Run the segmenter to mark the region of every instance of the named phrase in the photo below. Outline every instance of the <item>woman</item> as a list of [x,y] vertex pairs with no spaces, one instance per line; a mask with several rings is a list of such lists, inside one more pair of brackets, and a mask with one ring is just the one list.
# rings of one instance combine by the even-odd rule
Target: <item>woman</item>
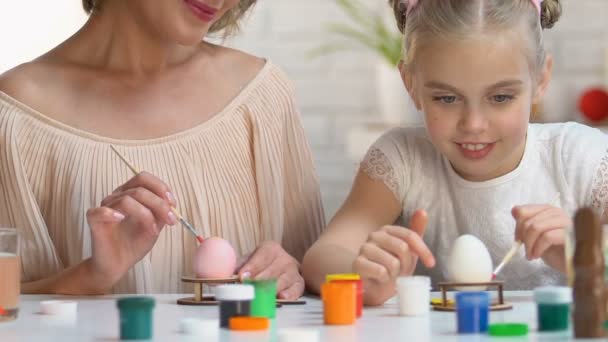
[[[318,185],[306,140],[294,104],[292,89],[282,72],[268,61],[200,40],[212,32],[234,32],[240,19],[257,0],[102,0],[83,0],[83,5],[91,16],[81,30],[51,51],[0,76],[0,226],[16,226],[24,239],[22,255],[24,293],[62,293],[73,294],[175,292],[185,291],[179,277],[189,273],[197,241],[183,228],[162,229],[178,222],[169,209],[172,204],[205,236],[220,236],[230,241],[243,259],[237,273],[242,277],[277,278],[280,298],[293,299],[301,295],[305,284],[299,273],[299,260],[321,231],[323,216]],[[109,147],[113,145],[143,172],[134,177]]]

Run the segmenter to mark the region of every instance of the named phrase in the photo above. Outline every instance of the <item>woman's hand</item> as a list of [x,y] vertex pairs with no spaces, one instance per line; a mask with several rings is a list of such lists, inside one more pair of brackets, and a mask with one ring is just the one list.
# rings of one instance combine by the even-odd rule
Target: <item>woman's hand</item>
[[294,300],[302,296],[305,287],[303,278],[300,273],[300,266],[297,260],[287,253],[280,244],[274,241],[266,241],[259,246],[251,255],[241,268],[239,268],[238,274],[241,279],[277,279],[277,295],[279,299]]
[[544,262],[550,266],[565,273],[565,248],[566,228],[572,225],[572,220],[562,209],[548,205],[524,205],[513,208],[512,213],[516,221],[516,226],[515,237],[516,241],[520,241],[524,244],[527,258],[531,260],[542,258]]
[[369,235],[368,240],[360,249],[360,253],[353,263],[353,271],[361,275],[364,283],[364,302],[369,305],[380,305],[395,294],[396,277],[413,275],[419,256],[426,267],[433,267],[435,263],[434,257],[422,239],[428,219],[425,211],[417,210],[410,220],[409,229],[396,226],[385,226]]
[[165,225],[175,225],[178,221],[170,209],[175,203],[175,198],[166,184],[156,177],[143,171],[118,188],[110,195],[103,200],[100,207],[90,209],[87,213],[87,218],[92,234],[92,243],[91,272],[97,275],[102,275],[108,282],[106,286],[112,287],[129,269],[149,252],[158,238],[160,232]]

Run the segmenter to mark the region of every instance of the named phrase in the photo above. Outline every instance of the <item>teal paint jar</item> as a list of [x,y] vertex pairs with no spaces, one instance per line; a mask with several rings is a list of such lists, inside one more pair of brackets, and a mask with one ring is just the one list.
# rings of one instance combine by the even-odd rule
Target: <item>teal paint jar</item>
[[151,339],[153,335],[153,311],[155,304],[155,300],[150,297],[128,297],[117,300],[117,304],[120,314],[120,338],[123,340],[140,340]]
[[537,305],[537,314],[538,330],[541,332],[551,332],[568,330],[569,328],[571,304],[572,302],[572,290],[568,287],[560,287],[549,286],[545,287],[541,287],[534,290],[534,298]]

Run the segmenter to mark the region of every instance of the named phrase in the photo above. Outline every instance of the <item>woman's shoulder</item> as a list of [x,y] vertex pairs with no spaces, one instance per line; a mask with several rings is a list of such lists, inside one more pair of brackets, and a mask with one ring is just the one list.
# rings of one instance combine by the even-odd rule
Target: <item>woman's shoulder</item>
[[24,103],[30,103],[40,98],[37,94],[42,90],[47,79],[46,75],[48,75],[48,66],[41,62],[35,61],[26,63],[21,64],[1,74],[0,75],[0,92],[4,93],[17,100]]
[[218,67],[222,69],[222,73],[226,74],[230,78],[234,79],[241,83],[245,83],[249,80],[255,79],[260,73],[264,73],[264,76],[271,76],[262,78],[263,81],[278,81],[286,85],[291,86],[289,79],[283,69],[268,59],[251,54],[234,48],[217,45],[213,45],[214,53],[218,62]]

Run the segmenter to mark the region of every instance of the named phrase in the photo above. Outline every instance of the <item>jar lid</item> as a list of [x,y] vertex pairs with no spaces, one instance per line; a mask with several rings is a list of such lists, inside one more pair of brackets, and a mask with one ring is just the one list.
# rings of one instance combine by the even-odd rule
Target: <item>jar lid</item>
[[219,321],[216,319],[209,319],[187,318],[183,318],[180,322],[180,329],[183,334],[192,335],[219,335]]
[[543,287],[539,287],[534,290],[534,298],[537,303],[550,304],[567,304],[572,302],[572,289],[568,287],[547,286]]
[[500,336],[504,337],[515,336],[524,336],[528,334],[529,330],[528,325],[523,323],[500,323],[498,324],[490,324],[488,328],[488,332],[490,336]]
[[40,301],[40,313],[47,315],[76,315],[77,311],[77,301],[52,300],[46,301]]
[[336,280],[360,280],[361,278],[359,274],[351,273],[347,273],[349,274],[327,274],[326,277],[326,282],[330,282]]
[[256,317],[252,317],[238,316],[230,318],[229,322],[229,326],[230,330],[244,331],[259,330],[265,330],[269,329],[270,325],[270,321],[268,318]]
[[117,305],[119,309],[151,309],[155,307],[155,302],[154,298],[150,297],[138,296],[140,297],[129,297],[121,298],[117,300]]
[[225,285],[222,285],[215,287],[214,292],[216,300],[221,301],[234,301],[249,300],[253,300],[255,295],[254,286],[246,284],[229,284]]

